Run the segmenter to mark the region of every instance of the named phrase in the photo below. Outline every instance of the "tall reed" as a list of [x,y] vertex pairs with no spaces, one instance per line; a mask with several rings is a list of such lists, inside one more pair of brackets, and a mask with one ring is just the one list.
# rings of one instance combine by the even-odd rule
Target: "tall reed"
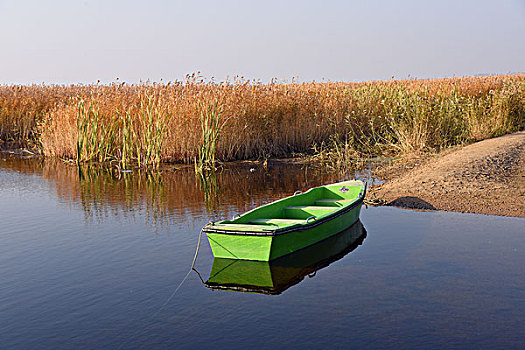
[[[150,167],[157,168],[161,161],[161,154],[162,146],[166,133],[166,121],[169,114],[161,112],[153,96],[145,96],[140,99],[140,107],[137,114],[131,109],[123,113],[119,110],[114,111],[113,115],[109,116],[101,112],[101,108],[97,101],[85,102],[82,98],[78,103],[78,113],[76,119],[76,150],[74,157],[78,163],[96,161],[100,162],[111,161],[117,162],[121,168],[126,169],[130,164],[135,164],[139,167]],[[42,136],[48,137],[46,128]]]
[[200,109],[200,122],[202,134],[202,142],[198,147],[198,157],[195,161],[195,165],[196,171],[201,172],[209,170],[214,170],[215,166],[215,159],[218,141],[221,133],[227,121],[228,120],[223,120],[223,116],[224,112],[218,100],[216,100],[207,104],[201,104]]
[[107,118],[101,114],[96,103],[88,103],[87,107],[84,100],[80,100],[78,107],[76,149],[76,159],[77,163],[95,161],[102,162],[114,159],[113,151],[116,146],[116,139],[119,129],[118,121],[114,118],[106,124]]
[[[251,81],[236,80],[222,83],[205,82],[195,74],[183,82],[176,81],[165,84],[62,86],[32,86],[26,87],[0,86],[0,139],[4,141],[34,139],[40,143],[44,154],[73,159],[78,158],[77,129],[86,130],[86,141],[94,145],[109,145],[104,151],[84,150],[79,159],[109,160],[154,168],[159,162],[194,162],[196,158],[209,166],[216,160],[263,159],[270,157],[285,157],[298,153],[312,153],[321,146],[333,148],[336,141],[344,149],[366,156],[404,152],[424,152],[515,131],[525,127],[525,74],[426,80],[410,80],[358,83],[277,83],[263,84]],[[87,115],[94,121],[79,121],[87,130],[77,126],[77,119],[87,116],[79,113],[79,98],[84,100]],[[227,124],[214,126],[217,120],[227,120]],[[208,101],[221,101],[217,107]],[[103,135],[109,125],[116,128],[108,131]]]
[[158,104],[156,104],[154,96],[147,96],[140,101],[140,117],[137,119],[140,124],[141,135],[137,137],[136,152],[137,161],[139,166],[153,167],[157,168],[161,161],[161,155],[162,147],[166,134],[167,121],[170,113],[162,113],[159,108]]

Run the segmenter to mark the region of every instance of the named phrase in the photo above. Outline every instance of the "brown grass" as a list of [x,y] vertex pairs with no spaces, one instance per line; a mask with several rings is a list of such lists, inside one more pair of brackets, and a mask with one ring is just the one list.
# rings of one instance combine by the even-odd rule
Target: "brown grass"
[[[219,101],[223,120],[228,120],[217,139],[216,156],[220,161],[290,156],[296,153],[312,153],[314,148],[330,152],[335,144],[344,145],[335,153],[336,157],[347,157],[349,151],[366,156],[378,154],[427,151],[508,133],[525,127],[525,74],[480,77],[357,83],[318,83],[262,84],[244,81],[207,83],[192,75],[184,82],[133,85],[121,84],[77,86],[0,86],[0,139],[4,141],[38,141],[44,155],[88,161],[109,160],[155,165],[159,162],[193,162],[204,142],[201,120],[202,107]],[[81,101],[99,114],[95,117],[84,118],[84,125],[79,108]],[[79,152],[79,140],[89,140],[91,156]],[[107,142],[109,129],[114,130],[114,138]]]

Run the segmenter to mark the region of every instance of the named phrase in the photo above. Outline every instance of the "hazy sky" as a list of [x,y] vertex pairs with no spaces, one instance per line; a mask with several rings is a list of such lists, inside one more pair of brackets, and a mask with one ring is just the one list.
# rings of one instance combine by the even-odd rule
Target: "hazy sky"
[[322,1],[255,1],[205,0],[185,1],[111,1],[74,0],[50,1],[0,0],[0,84],[53,83],[72,83],[111,82],[117,78],[129,82],[183,79],[185,74],[200,71],[205,76],[220,80],[237,75],[266,82],[273,77],[286,81],[295,76],[301,81],[321,80],[352,81],[414,77],[421,78],[470,75],[490,73],[525,72],[525,0],[471,0]]

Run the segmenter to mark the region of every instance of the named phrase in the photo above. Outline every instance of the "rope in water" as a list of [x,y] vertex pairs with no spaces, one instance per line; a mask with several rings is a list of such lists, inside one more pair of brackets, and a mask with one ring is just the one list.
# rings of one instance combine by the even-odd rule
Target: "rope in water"
[[203,229],[201,229],[199,236],[197,245],[194,257],[192,263],[192,264],[189,270],[183,279],[163,305],[157,311],[152,317],[153,318],[161,311],[162,311],[164,307],[168,304],[177,292],[182,286],[190,274],[193,269],[194,271],[194,267],[197,259],[200,246]]
[[[194,268],[197,259],[202,237],[203,229],[201,229],[199,236],[197,245],[192,264],[189,270],[185,276],[169,297],[163,304],[151,317],[151,319],[154,319],[165,307],[173,298],[177,292],[182,286],[186,280],[189,276],[192,270],[196,271],[198,275],[198,272]],[[117,348],[120,349],[129,341],[133,338],[133,337],[126,339],[123,343],[122,341],[121,345]],[[137,336],[142,333],[149,327],[145,327],[141,332],[134,335]],[[200,274],[199,277],[200,279]]]

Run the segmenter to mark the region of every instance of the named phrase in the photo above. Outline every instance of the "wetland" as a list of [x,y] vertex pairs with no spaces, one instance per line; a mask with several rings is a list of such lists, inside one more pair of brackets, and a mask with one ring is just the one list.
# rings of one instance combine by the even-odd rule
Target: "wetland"
[[[360,224],[338,238],[334,244],[271,266],[238,266],[221,276],[227,266],[214,260],[206,239],[201,244],[195,268],[181,286],[193,259],[200,230],[207,222],[233,216],[270,201],[318,185],[356,177],[372,183],[369,172],[342,174],[299,164],[268,163],[266,167],[252,163],[225,166],[211,176],[199,179],[192,166],[172,166],[156,171],[135,170],[123,173],[112,168],[69,165],[59,160],[5,155],[0,158],[0,312],[3,321],[0,325],[0,343],[7,348],[200,348],[212,345],[217,348],[355,347],[360,348],[519,348],[524,341],[525,285],[524,279],[525,219],[438,211],[415,211],[390,207],[362,207]],[[245,288],[257,284],[275,284],[271,294]],[[239,276],[259,276],[258,281],[234,280]],[[224,282],[225,277],[231,288],[213,288]]]

